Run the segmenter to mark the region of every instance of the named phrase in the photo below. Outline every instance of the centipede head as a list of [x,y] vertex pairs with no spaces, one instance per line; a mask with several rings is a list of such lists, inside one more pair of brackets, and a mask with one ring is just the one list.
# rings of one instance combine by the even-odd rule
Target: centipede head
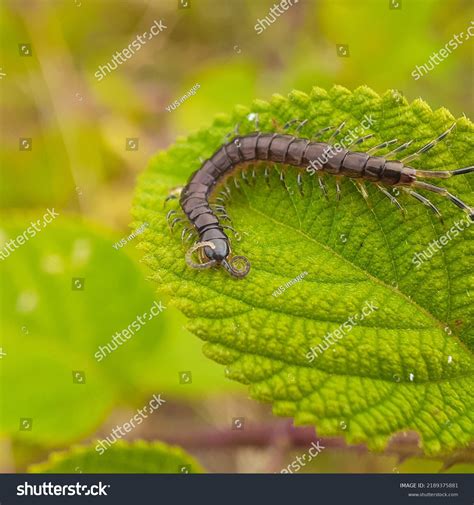
[[[191,268],[198,269],[204,269],[216,266],[222,265],[229,274],[236,278],[242,278],[246,276],[250,269],[250,263],[246,257],[242,256],[232,256],[227,241],[220,239],[214,239],[208,241],[198,242],[189,249],[185,256],[186,262]],[[200,262],[195,262],[192,256],[195,251],[199,251]]]

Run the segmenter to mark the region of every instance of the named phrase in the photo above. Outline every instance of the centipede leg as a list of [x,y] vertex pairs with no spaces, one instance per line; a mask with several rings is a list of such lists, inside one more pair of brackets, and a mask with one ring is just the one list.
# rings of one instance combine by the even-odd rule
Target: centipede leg
[[173,209],[171,210],[169,210],[166,215],[166,218],[169,226],[170,223],[170,219],[172,215],[177,214],[177,211]]
[[[191,228],[187,227],[184,227],[181,233],[181,239],[183,243],[186,242],[188,242],[195,232],[195,230]],[[185,236],[188,235],[187,237]]]
[[442,220],[442,215],[438,208],[428,199],[416,192],[412,190],[407,187],[402,187],[403,190],[415,198],[433,211],[437,216],[439,218]]
[[393,140],[383,142],[380,144],[373,147],[367,151],[367,154],[372,155],[377,151],[385,148],[398,142],[398,139],[391,139]]
[[302,197],[303,195],[304,197],[303,183],[301,173],[298,173],[297,176],[297,184],[299,191]]
[[470,207],[465,203],[457,197],[444,188],[439,187],[431,184],[420,181],[415,181],[411,184],[417,188],[422,189],[436,193],[448,199],[455,205],[462,210],[467,213],[472,221],[474,221],[474,208]]
[[348,145],[347,147],[360,144],[369,139],[375,136],[374,134],[369,134],[355,140],[355,141]]
[[335,177],[336,193],[336,200],[338,203],[341,199],[342,191],[341,193],[340,182],[340,177]]
[[247,120],[251,122],[253,121],[255,126],[255,130],[257,131],[259,126],[258,115],[258,113],[251,112],[246,116]]
[[342,130],[344,127],[346,123],[346,121],[343,121],[336,129],[330,137],[327,142],[330,143],[332,142]]
[[180,222],[185,222],[185,220],[184,219],[180,217],[177,217],[173,219],[170,224],[170,229],[173,230],[177,223]]
[[416,158],[420,155],[427,152],[440,142],[453,130],[457,123],[453,123],[453,125],[435,139],[429,142],[422,147],[414,153],[406,157],[401,160],[402,163],[406,164]]
[[229,230],[232,232],[233,232],[235,239],[239,242],[241,239],[242,238],[239,232],[235,230],[232,226],[226,225],[222,225],[222,228]]
[[224,138],[227,142],[229,139],[238,135],[241,122],[238,122],[235,126],[232,132],[227,133]]
[[243,170],[241,172],[241,177],[247,185],[250,185],[249,179],[247,177],[246,172],[247,171]]
[[387,159],[389,159],[394,155],[408,148],[413,142],[413,140],[411,140],[409,141],[404,143],[398,147],[394,149],[388,153],[384,156]]
[[182,190],[183,190],[183,186],[179,186],[172,189],[165,199],[164,201],[164,205],[165,207],[168,201],[178,199],[181,194]]
[[329,200],[328,195],[327,188],[325,183],[323,177],[318,175],[318,180],[319,186],[323,195],[326,200]]
[[402,213],[404,215],[406,215],[406,210],[395,197],[380,184],[376,184],[376,187],[387,197],[388,197],[392,204],[396,205]]
[[416,177],[427,178],[440,178],[444,179],[449,178],[452,176],[463,175],[474,172],[474,166],[470,166],[452,170],[436,171],[422,170],[416,169],[415,172]]
[[285,129],[285,130],[295,123],[298,123],[298,125],[295,131],[295,132],[299,132],[308,121],[308,119],[302,120],[297,119],[293,119],[289,121],[282,127]]
[[328,126],[318,131],[314,134],[312,135],[311,140],[316,139],[322,136],[324,133],[328,131],[337,128],[334,126]]
[[270,187],[269,177],[269,173],[268,166],[265,166],[264,171],[264,177],[267,185]]
[[281,170],[278,170],[277,166],[275,164],[275,168],[278,173],[279,171],[279,179],[282,185],[286,191],[288,191],[288,187],[286,183],[285,171],[282,167]]
[[363,181],[350,179],[352,180],[352,181],[355,185],[357,189],[361,194],[369,207],[370,208],[372,207],[367,190],[367,189]]

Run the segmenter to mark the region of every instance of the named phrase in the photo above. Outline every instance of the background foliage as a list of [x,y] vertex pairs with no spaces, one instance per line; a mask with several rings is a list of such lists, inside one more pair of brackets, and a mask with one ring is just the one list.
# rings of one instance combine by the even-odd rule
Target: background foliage
[[[191,9],[177,9],[177,0],[121,2],[73,0],[8,0],[0,4],[0,97],[2,128],[0,194],[2,238],[9,239],[43,214],[46,207],[59,209],[62,217],[2,263],[2,334],[0,344],[6,354],[0,362],[2,435],[0,461],[2,470],[20,469],[45,458],[53,445],[59,448],[110,432],[110,427],[129,417],[130,410],[144,404],[151,392],[161,392],[170,402],[131,438],[164,438],[205,427],[229,432],[232,418],[242,416],[252,423],[272,422],[270,411],[247,400],[244,388],[226,378],[221,368],[202,356],[200,341],[183,329],[184,318],[170,307],[142,332],[143,339],[131,342],[102,364],[95,363],[90,352],[148,307],[155,297],[133,240],[117,252],[112,244],[129,234],[130,208],[135,180],[153,154],[171,144],[178,137],[209,125],[215,113],[230,112],[237,103],[249,105],[255,97],[265,98],[276,92],[285,95],[294,88],[309,92],[314,85],[329,88],[336,83],[352,89],[365,83],[378,93],[397,87],[410,101],[421,95],[434,109],[445,105],[455,117],[472,115],[472,44],[465,43],[429,74],[416,82],[410,75],[415,66],[423,64],[454,35],[467,27],[474,13],[471,1],[418,0],[402,3],[402,10],[390,9],[386,0],[300,1],[258,37],[252,26],[267,14],[272,1],[235,0],[226,3],[213,0],[191,1]],[[399,466],[392,455],[376,456],[334,451],[319,458],[313,471],[433,471],[432,462],[411,459]],[[217,451],[196,451],[209,471],[266,471],[273,455],[267,450],[236,450],[229,456]],[[157,19],[163,19],[168,28],[99,83],[93,73]],[[89,260],[81,266],[73,263],[73,246],[78,240],[90,250]],[[197,83],[201,88],[172,113],[165,108]],[[34,417],[34,430],[24,433],[15,428],[20,417]],[[86,371],[86,388],[72,383],[71,372],[77,369]],[[71,277],[86,277],[84,292],[70,292]],[[25,293],[39,302],[31,312],[19,311]],[[19,151],[19,138],[33,138],[32,151]],[[336,44],[348,44],[350,57],[337,57]],[[138,151],[126,150],[126,138],[139,138]],[[192,371],[192,384],[182,384],[179,380],[181,371]],[[20,56],[19,44],[31,44],[32,57]],[[283,455],[281,465],[291,462],[291,454]]]

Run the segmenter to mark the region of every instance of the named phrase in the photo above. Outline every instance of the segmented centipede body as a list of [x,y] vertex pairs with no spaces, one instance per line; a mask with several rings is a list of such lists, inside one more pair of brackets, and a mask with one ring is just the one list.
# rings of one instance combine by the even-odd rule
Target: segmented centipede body
[[[217,265],[223,266],[232,276],[240,278],[246,276],[250,269],[250,262],[244,256],[232,256],[229,239],[218,217],[211,207],[209,200],[215,186],[238,165],[249,162],[268,161],[302,168],[311,173],[324,173],[352,178],[357,182],[366,181],[374,184],[393,201],[398,202],[385,188],[395,186],[400,187],[439,214],[438,210],[428,199],[416,192],[414,188],[430,191],[445,197],[467,213],[474,221],[474,210],[445,189],[419,180],[425,178],[446,178],[474,171],[474,166],[448,171],[434,171],[418,170],[406,165],[401,161],[391,160],[386,156],[372,156],[375,150],[389,145],[395,141],[385,142],[371,149],[366,153],[340,149],[335,152],[332,145],[324,142],[313,142],[309,139],[274,133],[255,132],[247,135],[238,136],[218,149],[210,159],[204,161],[202,165],[190,178],[180,194],[180,205],[187,218],[197,232],[200,240],[187,252],[186,261],[192,268],[206,268]],[[436,139],[422,147],[418,152],[406,158],[410,160],[434,146],[451,131],[452,127]],[[202,261],[198,263],[191,258],[194,251],[199,251]],[[408,143],[394,150],[390,154],[398,152],[407,147]],[[236,268],[239,263],[243,263],[243,268]],[[362,193],[366,198],[367,193],[362,189]],[[298,185],[302,184],[299,176]]]

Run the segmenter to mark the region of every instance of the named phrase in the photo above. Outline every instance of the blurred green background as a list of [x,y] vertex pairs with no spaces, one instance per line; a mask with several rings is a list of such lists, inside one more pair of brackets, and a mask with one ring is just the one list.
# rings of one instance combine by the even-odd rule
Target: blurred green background
[[[49,451],[106,434],[115,423],[146,402],[150,393],[161,393],[169,401],[166,408],[133,434],[131,438],[173,438],[207,429],[229,432],[233,418],[242,416],[255,425],[274,422],[269,408],[248,400],[245,387],[227,380],[223,368],[203,358],[199,340],[184,329],[185,319],[171,308],[146,325],[136,337],[101,364],[93,359],[94,350],[153,304],[153,286],[139,260],[136,237],[117,250],[112,245],[130,234],[130,208],[137,175],[144,170],[151,155],[173,143],[176,138],[208,125],[216,113],[229,112],[234,105],[297,89],[308,92],[315,85],[328,88],[337,83],[352,89],[365,83],[379,93],[391,88],[400,90],[410,101],[421,96],[433,109],[444,106],[456,116],[473,113],[473,40],[465,41],[429,73],[416,81],[411,73],[424,64],[456,34],[468,29],[474,16],[472,0],[299,0],[258,36],[254,25],[268,14],[273,1],[264,0],[127,0],[3,0],[0,4],[0,96],[2,141],[0,149],[0,243],[15,237],[53,206],[61,214],[54,222],[0,264],[2,280],[1,375],[0,471],[23,470],[28,464],[43,460]],[[410,459],[401,465],[395,456],[340,450],[326,453],[307,471],[328,472],[436,471],[439,462]],[[272,471],[273,448],[190,449],[209,471]],[[93,75],[140,34],[148,30],[156,19],[167,27],[100,81]],[[197,83],[200,89],[175,109],[166,110]],[[72,278],[86,279],[84,291],[74,291],[71,287]],[[86,384],[72,383],[71,372],[84,371]],[[32,431],[19,430],[19,421],[26,418],[34,420]],[[293,460],[290,448],[280,458],[282,467]],[[181,372],[191,372],[192,383],[180,382]],[[473,466],[456,465],[455,471],[472,471]],[[347,56],[341,56],[340,45],[347,46]],[[21,139],[28,139],[27,149],[21,149]]]

